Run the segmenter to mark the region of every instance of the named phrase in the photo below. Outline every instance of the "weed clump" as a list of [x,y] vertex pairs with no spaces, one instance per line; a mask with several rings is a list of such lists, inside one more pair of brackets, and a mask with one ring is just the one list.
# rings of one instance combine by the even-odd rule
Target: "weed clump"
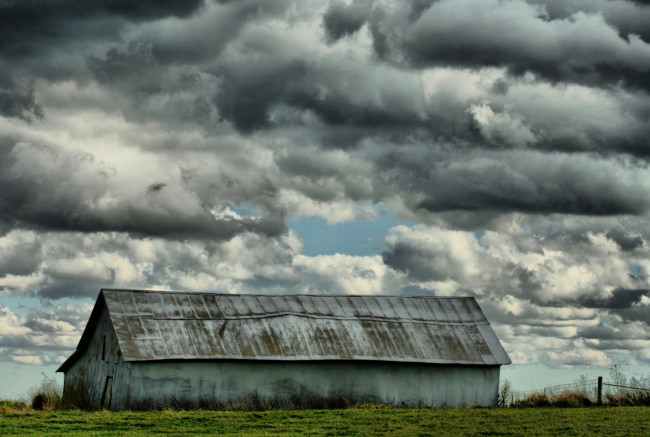
[[0,400],[0,415],[19,415],[24,414],[28,411],[29,407],[25,402],[14,400]]
[[565,391],[556,395],[550,396],[543,393],[534,393],[516,402],[511,406],[516,407],[522,407],[526,408],[533,407],[547,407],[570,408],[588,407],[592,405],[592,402],[586,394],[581,392]]
[[47,377],[44,373],[43,375],[43,379],[39,385],[30,390],[31,408],[38,411],[51,411],[62,408],[63,405],[62,392],[61,388],[57,382],[52,378]]
[[361,403],[363,404],[357,404],[353,406],[353,408],[358,409],[366,409],[379,410],[390,409],[394,408],[391,405],[383,404]]
[[557,407],[566,408],[588,407],[592,405],[591,401],[586,394],[579,392],[565,391],[556,396],[552,400],[552,405]]
[[650,406],[650,394],[649,390],[644,392],[625,392],[617,394],[609,394],[611,393],[604,394],[608,404],[612,406]]
[[[565,391],[556,395],[548,396],[542,393],[533,393],[513,403],[511,407],[545,407],[574,408],[589,407],[595,404],[586,393],[578,391]],[[650,392],[638,391],[626,391],[616,394],[608,393],[604,394],[604,403],[609,406],[650,406]]]
[[545,394],[541,393],[533,393],[520,400],[513,404],[513,406],[518,407],[546,407],[551,405],[549,398]]
[[510,382],[506,379],[501,386],[499,390],[498,397],[497,406],[504,407],[508,406],[509,399],[511,398],[512,391],[512,387]]

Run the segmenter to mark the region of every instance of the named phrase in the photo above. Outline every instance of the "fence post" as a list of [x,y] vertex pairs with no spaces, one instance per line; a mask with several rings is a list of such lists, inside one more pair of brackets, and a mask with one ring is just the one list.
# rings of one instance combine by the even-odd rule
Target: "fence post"
[[597,404],[600,405],[602,404],[602,394],[603,380],[602,376],[600,376],[598,377],[597,386]]

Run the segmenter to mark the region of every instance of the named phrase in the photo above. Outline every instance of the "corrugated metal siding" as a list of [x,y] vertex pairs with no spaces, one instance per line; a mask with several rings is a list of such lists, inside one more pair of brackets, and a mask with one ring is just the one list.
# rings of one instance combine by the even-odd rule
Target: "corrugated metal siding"
[[360,360],[483,365],[509,364],[510,361],[474,298],[417,298],[386,296],[237,295],[119,290],[102,290],[116,331],[125,361],[180,359],[324,360]]

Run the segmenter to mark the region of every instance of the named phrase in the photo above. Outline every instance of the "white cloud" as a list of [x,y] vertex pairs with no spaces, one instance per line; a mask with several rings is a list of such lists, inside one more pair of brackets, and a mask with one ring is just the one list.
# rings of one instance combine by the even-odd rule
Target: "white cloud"
[[[337,200],[320,201],[314,200],[303,194],[296,191],[288,190],[284,190],[279,195],[280,203],[295,217],[315,217],[322,218],[329,224],[341,223],[342,222],[360,220],[370,220],[378,218],[378,211],[372,206],[359,203],[347,200]],[[341,187],[337,181],[333,179],[324,183],[330,183],[332,192],[339,192]]]
[[0,337],[7,338],[11,336],[20,336],[28,334],[30,332],[29,329],[22,326],[20,318],[12,312],[5,305],[0,304]]
[[571,348],[564,351],[554,352],[549,352],[545,354],[545,361],[550,367],[565,368],[563,369],[582,368],[609,367],[615,362],[603,352],[583,347],[578,344]]
[[297,273],[296,279],[301,285],[297,288],[305,293],[320,294],[327,293],[338,294],[395,294],[402,283],[400,275],[387,268],[379,256],[353,256],[340,254],[309,257],[300,254],[294,258],[293,265]]

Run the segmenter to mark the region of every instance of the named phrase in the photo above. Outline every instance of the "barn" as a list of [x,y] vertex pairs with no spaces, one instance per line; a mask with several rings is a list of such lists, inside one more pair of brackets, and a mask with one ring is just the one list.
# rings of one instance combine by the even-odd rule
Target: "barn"
[[396,405],[426,405],[449,407],[496,404],[500,366],[511,362],[474,297],[432,297],[313,295],[266,295],[169,292],[138,290],[102,289],[76,350],[57,370],[65,373],[64,400],[80,407],[105,408],[114,410],[174,407],[223,407],[252,404],[262,406],[336,406],[342,403],[378,403]]

